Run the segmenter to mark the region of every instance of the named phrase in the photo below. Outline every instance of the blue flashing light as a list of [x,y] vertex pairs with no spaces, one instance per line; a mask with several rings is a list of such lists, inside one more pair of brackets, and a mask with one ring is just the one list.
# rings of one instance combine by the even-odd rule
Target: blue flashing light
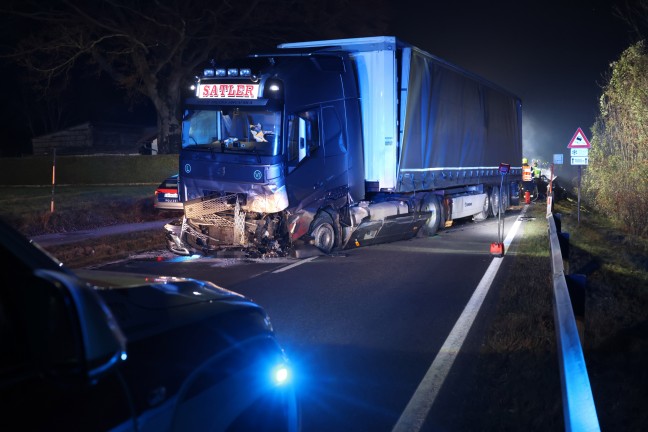
[[208,77],[214,77],[215,75],[215,70],[212,68],[205,68],[203,72],[203,76]]
[[245,77],[250,77],[251,75],[251,69],[247,68],[244,68],[240,69],[240,76]]
[[218,77],[225,77],[226,75],[226,70],[222,68],[218,69],[215,69],[215,76]]
[[285,384],[289,381],[290,376],[290,372],[288,368],[285,364],[281,364],[273,369],[272,373],[272,377],[273,381],[276,385],[281,386]]
[[227,76],[230,77],[235,77],[239,76],[239,70],[236,68],[229,68],[227,71]]

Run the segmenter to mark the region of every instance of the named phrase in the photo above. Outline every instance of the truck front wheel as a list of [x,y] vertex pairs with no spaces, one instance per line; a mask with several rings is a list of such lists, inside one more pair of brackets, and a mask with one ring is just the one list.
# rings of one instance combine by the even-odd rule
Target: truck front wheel
[[316,217],[311,226],[311,230],[310,234],[313,239],[313,244],[319,249],[325,253],[330,253],[335,246],[336,240],[336,236],[333,219],[327,212],[322,211]]

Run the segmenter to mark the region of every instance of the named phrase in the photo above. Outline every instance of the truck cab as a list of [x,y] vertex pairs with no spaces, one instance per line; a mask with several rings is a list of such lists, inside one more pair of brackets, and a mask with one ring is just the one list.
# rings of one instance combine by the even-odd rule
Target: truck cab
[[185,206],[187,234],[184,238],[196,250],[236,249],[253,245],[261,250],[280,249],[303,234],[309,224],[295,224],[300,215],[310,219],[327,206],[336,209],[345,206],[349,197],[360,199],[364,193],[360,112],[354,73],[347,56],[339,54],[306,54],[297,56],[258,55],[246,64],[224,68],[206,68],[196,85],[195,96],[186,101],[182,130],[182,147],[179,166],[179,194]]

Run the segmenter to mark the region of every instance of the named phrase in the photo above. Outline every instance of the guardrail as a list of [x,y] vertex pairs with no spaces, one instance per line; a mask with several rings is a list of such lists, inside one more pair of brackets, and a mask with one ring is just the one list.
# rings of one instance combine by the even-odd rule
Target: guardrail
[[564,266],[560,240],[563,239],[563,245],[567,244],[568,238],[557,226],[556,219],[560,220],[560,215],[554,215],[552,211],[552,197],[550,196],[547,203],[547,216],[551,254],[554,296],[554,319],[557,338],[557,344],[561,381],[564,421],[566,431],[600,431],[599,424],[584,357],[572,302],[570,295]]

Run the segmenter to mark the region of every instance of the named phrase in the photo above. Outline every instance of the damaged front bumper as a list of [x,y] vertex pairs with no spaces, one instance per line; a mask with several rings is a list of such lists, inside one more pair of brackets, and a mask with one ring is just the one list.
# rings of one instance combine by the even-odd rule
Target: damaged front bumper
[[244,256],[248,257],[285,256],[290,253],[289,243],[286,239],[282,213],[268,214],[245,211],[236,194],[185,203],[185,214],[183,218],[165,225],[167,246],[170,251],[178,255],[203,254],[213,256]]

